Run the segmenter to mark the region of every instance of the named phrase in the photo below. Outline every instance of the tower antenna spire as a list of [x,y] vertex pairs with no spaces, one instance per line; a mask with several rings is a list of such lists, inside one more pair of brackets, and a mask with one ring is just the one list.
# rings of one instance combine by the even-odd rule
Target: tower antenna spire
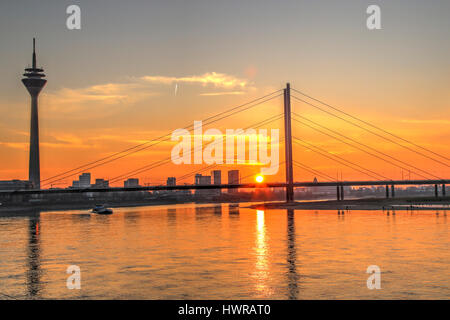
[[39,132],[38,109],[38,97],[40,92],[46,83],[44,71],[42,68],[38,68],[36,65],[35,38],[33,38],[32,68],[25,68],[24,78],[21,80],[27,89],[31,97],[31,113],[30,136],[29,165],[29,181],[32,181],[33,188],[40,189],[40,167],[39,144]]
[[32,67],[34,70],[36,67],[36,60],[35,45],[35,38],[33,38],[33,52]]

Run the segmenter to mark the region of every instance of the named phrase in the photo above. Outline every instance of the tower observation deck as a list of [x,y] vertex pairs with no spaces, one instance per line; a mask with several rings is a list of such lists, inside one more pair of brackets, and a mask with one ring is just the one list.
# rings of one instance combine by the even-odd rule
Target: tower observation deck
[[47,81],[44,78],[45,76],[43,68],[38,68],[36,63],[35,40],[33,37],[33,44],[32,67],[25,69],[24,77],[22,81],[31,96],[31,113],[29,159],[29,179],[33,185],[33,188],[40,189],[40,166],[39,143],[39,131],[38,108],[38,96]]

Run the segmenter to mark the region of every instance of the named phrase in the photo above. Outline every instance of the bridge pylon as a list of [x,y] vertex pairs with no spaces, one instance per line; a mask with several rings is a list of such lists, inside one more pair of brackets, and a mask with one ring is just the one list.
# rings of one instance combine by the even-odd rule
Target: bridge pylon
[[285,140],[285,161],[286,183],[286,202],[293,202],[294,200],[293,172],[292,147],[292,141],[291,118],[291,108],[290,89],[290,85],[288,82],[284,91],[284,118]]

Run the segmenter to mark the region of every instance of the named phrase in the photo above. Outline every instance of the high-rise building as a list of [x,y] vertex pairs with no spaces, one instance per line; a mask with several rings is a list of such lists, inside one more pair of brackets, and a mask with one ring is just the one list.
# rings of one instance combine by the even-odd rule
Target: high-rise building
[[[213,179],[213,184],[216,185],[220,185],[222,184],[221,179],[221,171],[219,170],[213,170],[211,173],[211,175]],[[216,195],[221,195],[222,190],[220,189],[216,189],[214,190]]]
[[211,176],[204,176],[201,174],[196,174],[195,177],[195,185],[211,185]]
[[[239,170],[231,170],[229,171],[228,172],[228,184],[239,184]],[[230,193],[233,193],[238,192],[238,189],[232,188],[234,189],[228,189],[229,194]]]
[[228,184],[239,184],[239,170],[231,170],[229,171],[228,172]]
[[[195,177],[195,185],[211,185],[211,176],[204,176],[201,174],[196,174]],[[210,192],[213,190],[205,189],[199,189],[195,190],[195,195],[208,196],[210,196],[214,194],[214,192]]]
[[91,187],[91,174],[89,173],[82,173],[79,177],[79,187],[82,188],[87,188]]
[[211,176],[213,177],[213,184],[216,185],[220,185],[221,183],[221,171],[219,170],[215,170],[211,172]]
[[124,187],[139,187],[139,179],[137,178],[130,178],[124,181]]
[[40,189],[40,166],[39,143],[39,131],[38,108],[38,96],[48,80],[43,79],[45,75],[42,68],[37,68],[35,48],[35,39],[33,38],[32,68],[26,68],[22,81],[31,96],[31,111],[30,134],[29,159],[29,179],[34,187],[32,188]]
[[175,186],[176,184],[176,178],[174,177],[168,177],[167,180],[167,186]]
[[80,175],[78,180],[74,180],[72,183],[72,188],[90,188],[91,186],[91,174],[89,173],[84,173]]
[[109,186],[109,181],[104,179],[96,179],[95,182],[94,187],[101,188],[108,188]]

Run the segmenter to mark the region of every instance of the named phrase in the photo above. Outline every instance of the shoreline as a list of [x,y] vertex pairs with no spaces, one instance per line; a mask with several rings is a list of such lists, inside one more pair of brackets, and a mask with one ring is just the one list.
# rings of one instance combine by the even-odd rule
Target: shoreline
[[[10,206],[0,206],[0,217],[1,217],[9,213],[24,213],[24,214],[36,212],[60,211],[73,210],[91,210],[97,202],[89,202],[87,203],[69,203],[63,204],[59,203],[55,204],[33,204]],[[133,201],[129,202],[111,203],[106,202],[107,207],[112,208],[127,208],[138,207],[155,206],[168,205],[191,204],[234,204],[254,202],[255,201],[245,201],[235,202],[231,201],[227,202],[224,201],[220,202],[198,201],[199,202],[191,201],[182,202],[184,201],[173,202],[169,201],[164,201],[140,202]]]
[[388,199],[372,198],[345,200],[340,201],[334,200],[325,200],[305,202],[296,201],[292,203],[280,202],[276,202],[256,204],[247,207],[249,208],[263,210],[287,209],[298,210],[383,210],[402,210],[406,211],[415,210],[450,210],[450,197],[442,197],[438,198],[432,197],[425,197],[421,198],[400,198]]
[[[180,202],[164,201],[148,201],[138,202],[134,201],[115,203],[106,203],[109,208],[124,208],[152,206],[188,204],[208,204],[212,205],[223,204],[243,204],[243,208],[248,208],[260,210],[293,209],[291,210],[407,210],[450,210],[450,196],[447,197],[396,198],[385,199],[375,198],[353,199],[339,201],[335,200],[310,200],[296,201],[292,203],[287,203],[283,201],[263,202],[257,200],[243,201],[223,201],[219,202],[209,201],[201,201],[197,202],[193,201]],[[54,211],[77,210],[88,210],[93,208],[95,202],[89,203],[51,204],[34,204],[11,206],[0,206],[0,217],[9,213],[22,213]],[[254,202],[261,202],[256,204],[246,205],[246,204]]]
[[247,207],[252,209],[263,210],[290,209],[295,210],[383,210],[402,210],[406,211],[415,210],[450,210],[450,197],[441,197],[439,198],[408,198],[386,199],[373,198],[344,200],[340,201],[334,200],[324,200],[305,202],[296,201],[292,203],[282,202],[276,202],[256,204]]

